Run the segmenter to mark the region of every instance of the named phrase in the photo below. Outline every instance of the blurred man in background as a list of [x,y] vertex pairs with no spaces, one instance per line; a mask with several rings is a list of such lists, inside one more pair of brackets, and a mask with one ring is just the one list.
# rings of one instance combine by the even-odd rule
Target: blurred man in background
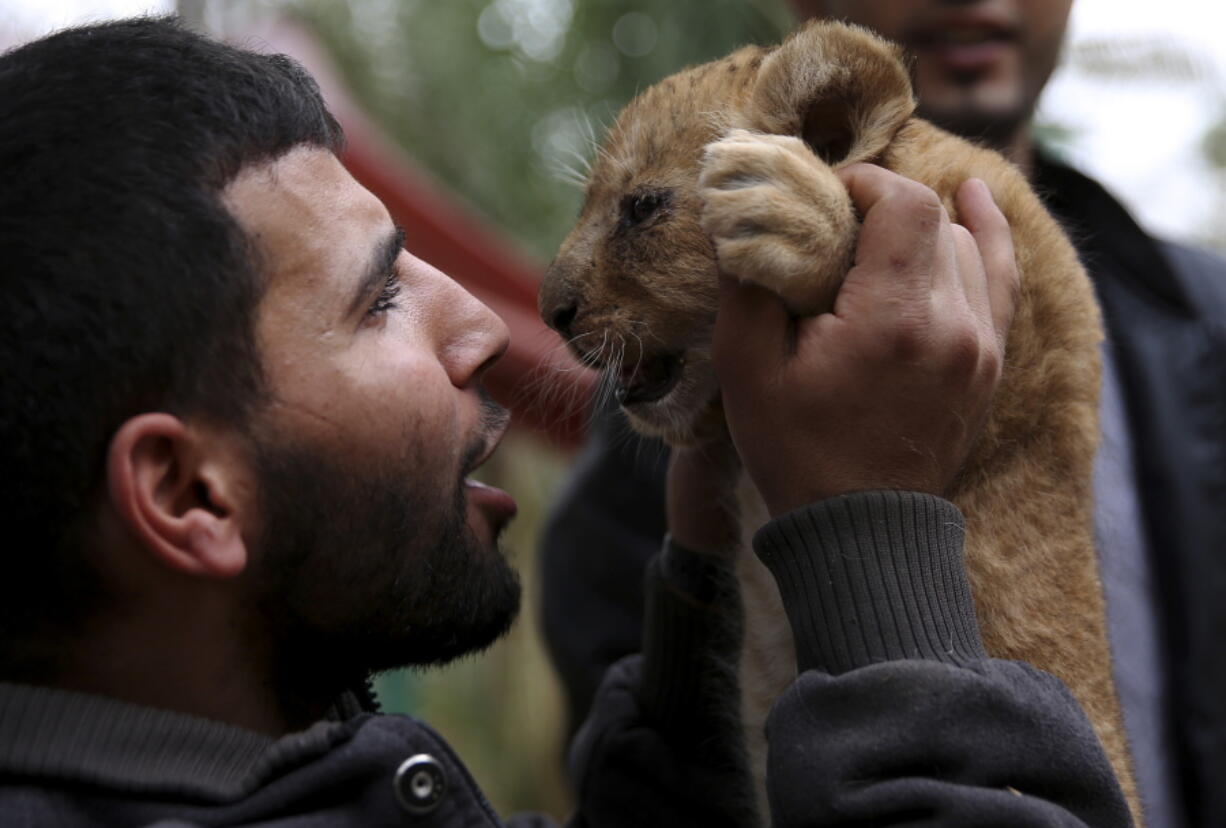
[[[1100,185],[1036,147],[1030,130],[1037,101],[1057,62],[1073,0],[791,0],[799,18],[838,19],[865,26],[903,45],[911,55],[920,115],[957,134],[997,149],[1026,171],[1046,204],[1062,221],[1080,251],[1095,284],[1107,327],[1101,409],[1102,439],[1095,472],[1096,530],[1119,688],[1149,826],[1220,826],[1226,821],[1226,659],[1221,658],[1221,638],[1226,628],[1226,263],[1206,253],[1151,238]],[[667,449],[630,435],[619,411],[602,413],[572,480],[554,511],[543,545],[545,628],[551,651],[570,694],[572,722],[581,719],[605,665],[637,647],[642,565],[657,549],[664,530],[663,485]]]

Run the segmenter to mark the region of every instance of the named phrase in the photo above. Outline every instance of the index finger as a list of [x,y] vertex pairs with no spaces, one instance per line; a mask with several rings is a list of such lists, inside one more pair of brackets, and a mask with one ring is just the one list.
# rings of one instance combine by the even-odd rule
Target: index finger
[[721,385],[726,385],[726,378],[734,381],[746,371],[761,372],[768,366],[777,364],[787,352],[790,317],[781,299],[771,292],[753,283],[742,282],[732,277],[721,276],[719,305],[712,341],[712,356],[716,373]]
[[938,245],[942,243],[941,226],[949,221],[939,197],[929,187],[874,165],[859,163],[837,170],[837,174],[847,188],[854,205],[863,217],[854,264],[865,272],[891,274],[894,278],[890,281],[898,288],[919,289],[927,293],[933,288],[935,279],[945,272],[937,267]]

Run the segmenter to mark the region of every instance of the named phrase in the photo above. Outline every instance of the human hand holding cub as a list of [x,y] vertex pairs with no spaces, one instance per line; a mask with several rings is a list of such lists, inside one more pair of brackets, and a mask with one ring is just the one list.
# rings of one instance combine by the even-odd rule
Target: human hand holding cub
[[875,166],[858,163],[838,172],[863,220],[853,265],[837,294],[832,311],[812,317],[793,318],[778,296],[760,287],[736,281],[740,274],[725,271],[712,350],[729,428],[743,462],[773,516],[830,496],[867,489],[897,489],[945,494],[983,425],[1003,364],[1005,341],[1016,302],[1019,279],[1008,225],[982,181],[966,181],[957,192],[956,204],[963,226],[952,224],[936,195],[926,187]]

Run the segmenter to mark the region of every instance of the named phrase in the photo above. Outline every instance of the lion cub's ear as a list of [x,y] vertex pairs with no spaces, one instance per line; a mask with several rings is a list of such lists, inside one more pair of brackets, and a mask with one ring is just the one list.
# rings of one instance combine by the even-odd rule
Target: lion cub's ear
[[762,61],[747,114],[755,130],[800,137],[831,167],[875,159],[889,143],[900,126],[912,115],[915,107],[911,85],[901,50],[864,29],[843,24],[814,22],[796,32]]

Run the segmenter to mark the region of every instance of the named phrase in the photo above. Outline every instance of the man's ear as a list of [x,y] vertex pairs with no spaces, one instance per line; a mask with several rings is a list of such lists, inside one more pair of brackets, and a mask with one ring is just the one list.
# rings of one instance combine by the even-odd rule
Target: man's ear
[[234,578],[247,566],[247,552],[239,520],[240,495],[243,490],[243,468],[234,446],[205,430],[195,429],[168,413],[146,413],[127,420],[111,439],[107,460],[107,485],[111,508],[133,537],[160,563],[179,572],[210,578]]
[[902,50],[865,29],[844,24],[814,21],[800,29],[762,60],[747,111],[753,129],[768,133],[801,137],[831,168],[876,159],[916,108]]

